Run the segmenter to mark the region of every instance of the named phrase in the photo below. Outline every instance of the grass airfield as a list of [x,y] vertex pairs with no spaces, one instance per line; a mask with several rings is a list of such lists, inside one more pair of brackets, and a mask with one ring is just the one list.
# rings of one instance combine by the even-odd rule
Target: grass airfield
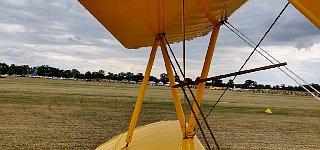
[[[27,78],[0,78],[0,149],[93,149],[113,137],[127,130],[140,86],[136,84],[123,84],[77,81],[56,80]],[[211,114],[208,120],[219,144],[224,149],[320,149],[320,102],[311,97],[233,92],[229,91]],[[149,86],[145,98],[138,124],[140,126],[163,120],[176,120],[174,105],[171,98],[171,93],[168,87]],[[208,112],[220,95],[221,91],[205,90],[202,107],[204,112]],[[270,108],[273,113],[269,114],[264,113],[266,108]],[[202,138],[199,131],[198,138]]]

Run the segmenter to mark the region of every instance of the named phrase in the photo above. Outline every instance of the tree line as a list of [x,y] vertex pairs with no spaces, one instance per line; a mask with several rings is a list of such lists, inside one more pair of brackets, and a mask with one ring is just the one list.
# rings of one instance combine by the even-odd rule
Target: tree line
[[[14,64],[8,65],[5,63],[0,63],[0,75],[6,75],[13,76],[11,75],[24,76],[41,76],[52,77],[67,78],[88,79],[101,80],[99,79],[120,80],[127,80],[134,81],[138,82],[143,80],[143,75],[144,74],[140,73],[135,74],[131,72],[123,72],[117,73],[107,72],[107,74],[104,70],[92,71],[94,72],[88,71],[82,74],[79,70],[75,69],[66,70],[53,67],[52,67],[48,65],[43,65],[34,67],[30,67],[27,65],[16,65]],[[166,74],[161,74],[159,80],[157,77],[151,76],[150,77],[149,81],[159,82],[161,81],[165,83],[168,82],[168,78]]]
[[[258,84],[256,81],[250,80],[244,80],[246,81],[242,84],[236,84],[231,80],[230,79],[228,83],[223,83],[223,81],[221,80],[218,80],[214,81],[210,82],[212,83],[207,83],[207,85],[210,85],[220,87],[240,88],[249,89],[266,89],[279,90],[296,91],[305,91],[303,87],[301,86],[295,86],[287,85],[287,86],[284,84],[272,86],[267,84],[266,85],[262,84]],[[319,91],[320,89],[320,85],[312,83],[310,85]],[[313,91],[314,91],[313,89],[306,85],[304,85],[308,90]]]
[[[0,75],[5,75],[7,74],[11,76],[14,75],[24,76],[31,75],[45,76],[49,77],[70,78],[82,79],[95,80],[105,79],[112,80],[126,80],[131,81],[140,82],[144,79],[143,73],[139,73],[135,74],[131,72],[123,72],[117,73],[107,72],[107,73],[103,70],[94,71],[92,72],[88,71],[84,73],[82,73],[76,69],[66,70],[61,69],[49,66],[50,65],[43,65],[34,67],[30,67],[27,65],[16,65],[14,64],[8,65],[4,63],[0,63]],[[251,80],[247,80],[242,84],[236,84],[230,79],[226,84],[221,80],[214,81],[208,82],[206,84],[207,86],[226,87],[234,88],[257,89],[269,89],[280,90],[301,91],[305,91],[301,86],[279,85],[272,86],[270,85],[259,84],[255,81]],[[169,81],[167,73],[161,73],[159,79],[154,76],[150,76],[149,81],[157,82],[163,82],[163,84],[167,84]],[[311,84],[315,89],[320,90],[320,84]],[[180,81],[179,77],[175,77],[175,81],[178,82]],[[193,80],[187,77],[186,81],[191,81]],[[198,77],[194,80],[199,80],[200,78]],[[310,91],[314,91],[312,90],[308,87]]]

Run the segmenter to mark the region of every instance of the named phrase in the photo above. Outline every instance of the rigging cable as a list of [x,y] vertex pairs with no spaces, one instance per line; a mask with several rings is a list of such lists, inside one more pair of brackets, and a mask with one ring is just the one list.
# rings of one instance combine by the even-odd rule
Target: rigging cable
[[[254,48],[255,43],[251,40],[245,35],[232,25],[227,21],[224,22],[228,24],[228,25],[225,24],[227,28],[228,28],[240,38],[251,47]],[[320,92],[310,84],[308,83],[303,79],[295,73],[290,69],[287,67],[285,66],[283,67],[293,75],[299,79],[305,84],[307,85],[312,89],[318,94],[320,95]],[[275,61],[278,63],[280,63],[280,61],[278,60],[270,54],[265,50],[263,49],[259,46],[259,49],[261,50],[257,50],[257,52],[270,62],[273,64],[276,64],[261,52],[262,51],[270,57]],[[315,95],[303,85],[286,72],[281,68],[279,68],[281,71],[298,84],[305,90],[308,92],[317,99],[320,100],[320,98]],[[232,28],[232,29],[229,27],[230,25]],[[251,43],[251,44],[249,43],[250,41]]]
[[[196,100],[195,96],[192,91],[190,86],[188,84],[188,89],[193,98],[196,105],[199,110],[200,113],[202,118],[206,125],[207,129],[208,129],[212,139],[213,139],[214,142],[217,148],[217,149],[221,149],[220,148],[211,129],[205,117],[203,112],[202,111],[199,104]],[[167,37],[164,37],[172,55],[173,55],[173,57],[179,69],[181,74],[183,74],[183,73],[179,64],[173,52],[169,43],[166,38]],[[190,100],[189,100],[184,88],[182,88],[182,90],[187,100],[191,110],[194,116],[195,116],[195,114],[192,106],[190,102]],[[196,118],[196,120],[198,125],[200,125],[200,121],[199,124]]]
[[[279,14],[270,26],[258,43],[254,48],[254,50],[253,50],[245,61],[243,65],[240,67],[239,71],[241,71],[247,63],[251,57],[260,45],[265,38],[267,34],[268,34],[275,24],[286,9],[290,3],[288,1],[285,6],[281,11]],[[226,92],[230,87],[227,87],[224,91],[220,96],[219,98],[210,110],[206,117],[207,118],[219,102]],[[236,79],[237,75],[236,74],[232,80],[233,82]],[[201,126],[203,123],[202,121]]]
[[[186,39],[184,38],[186,37],[185,34],[185,2],[186,1],[182,0],[182,42],[183,40],[182,45],[182,57],[183,69],[183,73],[182,75],[184,80],[182,81],[185,82],[186,67],[186,63],[185,58],[186,60],[185,49],[186,44],[185,46]],[[184,103],[183,108],[185,119],[185,139],[187,136],[187,127],[186,129],[187,125],[186,116],[187,108],[186,103],[186,99],[184,96]]]
[[[175,74],[175,76],[178,76],[177,72],[174,65],[173,64],[172,59],[171,61],[170,56],[167,50],[165,50],[165,52],[168,57],[173,70]],[[203,127],[198,128],[200,129],[202,135],[209,150],[211,150],[210,144],[209,143],[202,128]],[[197,117],[195,117],[195,119],[198,125],[200,125],[200,123]],[[195,116],[195,113],[192,107],[191,106],[191,111]],[[182,72],[181,68],[179,64],[177,64],[181,73],[182,73]],[[166,41],[167,42],[168,42],[164,34],[162,35],[163,37]],[[162,41],[164,40],[160,40],[162,44],[163,45],[165,46],[166,44]],[[184,93],[185,97],[186,95],[186,93],[184,89],[182,89]],[[169,48],[172,53],[172,51],[170,45],[168,45]],[[190,102],[187,97],[186,98],[188,102]],[[175,59],[175,55],[174,57],[174,58],[177,63],[176,57]],[[192,103],[188,104],[191,105],[191,104]]]
[[182,75],[185,79],[186,69],[186,60],[185,62],[186,56],[185,50],[186,46],[186,42],[185,27],[185,4],[184,0],[182,0],[182,31],[183,41],[182,48],[182,52],[183,58],[182,56],[183,62],[183,73]]
[[[188,89],[193,98],[196,105],[199,110],[200,113],[202,118],[203,118],[203,122],[205,122],[205,124],[210,133],[211,137],[213,140],[218,150],[220,150],[220,148],[211,129],[205,117],[203,112],[200,107],[200,106],[195,97],[195,96],[192,91],[191,87],[188,84]],[[195,115],[195,113],[189,100],[184,88],[182,88],[183,93],[186,98],[192,112],[199,127],[200,130],[201,126],[200,128],[200,123],[199,121]],[[168,41],[164,35],[164,38],[174,59],[178,67],[181,74],[183,74],[182,70],[174,54]],[[172,65],[174,70],[177,76],[177,73],[173,65],[174,64],[170,64]],[[184,78],[184,75],[183,76]],[[184,79],[185,81],[185,78]]]

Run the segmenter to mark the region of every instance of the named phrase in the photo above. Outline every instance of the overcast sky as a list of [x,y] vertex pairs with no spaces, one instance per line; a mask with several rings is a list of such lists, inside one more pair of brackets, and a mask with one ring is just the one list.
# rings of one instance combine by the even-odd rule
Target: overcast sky
[[[126,49],[76,0],[0,0],[0,61],[9,64],[13,63],[18,65],[27,64],[30,66],[36,66],[45,64],[62,69],[69,69],[76,68],[82,72],[88,71],[97,71],[100,69],[110,72],[116,73],[129,71],[134,73],[143,72],[146,65],[150,50],[150,47],[133,50]],[[278,22],[274,27],[261,46],[276,58],[282,62],[287,62],[289,68],[309,82],[316,83],[320,83],[320,31],[302,15],[291,5],[290,5]],[[259,40],[287,2],[286,0],[256,0],[250,1],[232,16],[228,21],[256,42],[260,41]],[[253,49],[249,47],[225,27],[222,27],[211,67],[209,76],[217,75],[237,71]],[[193,79],[200,75],[202,64],[209,39],[209,35],[195,40],[187,42],[187,76]],[[283,84],[297,85],[277,69],[276,69],[240,76],[236,79],[235,83],[242,83],[247,79],[251,79],[263,84]],[[245,68],[252,68],[271,64],[256,52]],[[158,51],[152,74],[157,77],[165,71],[160,51]],[[173,48],[177,55],[181,60],[181,44],[174,44]]]

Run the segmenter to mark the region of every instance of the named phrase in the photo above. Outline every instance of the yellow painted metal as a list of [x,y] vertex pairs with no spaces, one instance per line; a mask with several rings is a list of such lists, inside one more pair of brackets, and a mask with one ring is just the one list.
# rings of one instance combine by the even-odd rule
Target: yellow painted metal
[[[216,15],[213,14],[216,12],[211,12],[211,10],[207,7],[201,7],[201,10],[204,14],[205,12],[205,15],[212,24],[214,25],[219,23],[219,21],[216,16]],[[205,6],[204,3],[205,5],[205,1],[203,0],[196,0],[197,7],[198,6]],[[221,17],[222,19],[226,19],[227,18],[222,18],[224,15],[222,12]]]
[[[207,51],[205,58],[205,59],[201,74],[200,79],[204,79],[207,78],[209,71],[213,55],[214,52],[217,39],[220,30],[220,26],[218,25],[216,26],[215,26],[212,32],[209,45]],[[190,117],[188,125],[187,132],[188,137],[194,135],[195,122],[195,118],[193,114],[191,114]],[[200,105],[202,100],[202,96],[205,88],[205,82],[198,84],[198,86],[196,96],[195,95],[197,103]],[[194,102],[193,107],[194,112],[195,110],[195,116],[198,116],[199,110],[196,104]]]
[[153,43],[152,49],[150,55],[145,73],[144,78],[141,85],[138,97],[136,103],[135,107],[131,120],[127,136],[126,140],[127,144],[131,142],[133,133],[135,129],[138,118],[141,108],[142,102],[144,98],[145,93],[148,83],[150,75],[154,61],[157,49],[157,48],[159,45],[159,40],[157,39],[155,39]]
[[175,120],[173,121],[163,121],[136,128],[134,133],[134,137],[128,147],[128,149],[122,146],[126,144],[125,139],[127,133],[121,134],[109,140],[105,143],[99,146],[96,150],[121,150],[119,149],[126,150],[205,150],[198,138],[196,136],[191,139],[181,139],[182,136],[179,125],[179,121]]
[[186,129],[185,125],[185,118],[181,104],[181,103],[177,88],[173,88],[171,87],[175,85],[175,80],[171,65],[169,58],[167,49],[165,45],[165,42],[163,38],[161,38],[161,40],[160,44],[163,57],[165,64],[166,69],[168,76],[170,84],[170,89],[172,93],[173,99],[174,102],[177,115],[180,125],[181,130],[183,137],[181,137],[181,138],[185,137],[185,133]]
[[306,17],[316,26],[320,29],[320,1],[318,0],[289,0],[290,3],[294,6]]
[[164,0],[157,0],[157,4],[158,20],[158,29],[157,33],[164,33]]
[[[181,19],[182,13],[181,0],[79,0],[82,5],[123,45],[127,48],[137,48],[151,45],[155,37],[159,34],[165,33],[169,43],[180,42],[182,39],[182,35],[181,31],[182,25]],[[248,0],[185,0],[185,29],[186,40],[189,40],[206,35],[212,30],[212,26],[222,19],[228,17],[236,10]]]

